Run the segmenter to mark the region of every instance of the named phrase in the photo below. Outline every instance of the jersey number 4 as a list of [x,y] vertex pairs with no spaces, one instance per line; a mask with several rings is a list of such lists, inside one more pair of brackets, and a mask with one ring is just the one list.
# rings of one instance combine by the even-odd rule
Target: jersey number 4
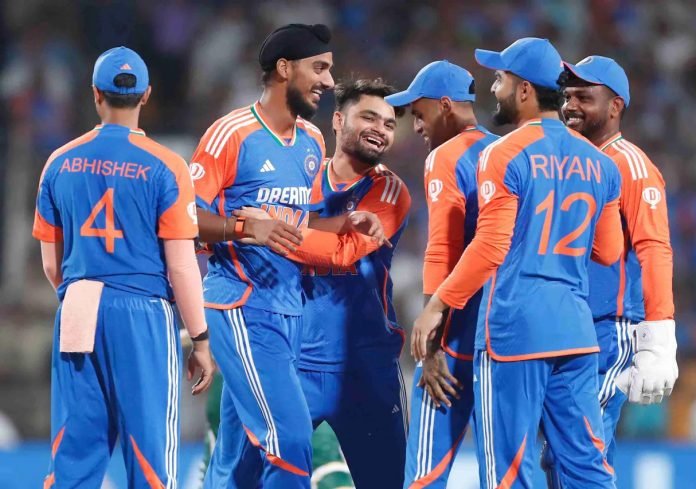
[[[586,254],[586,247],[575,248],[568,245],[574,241],[583,234],[589,225],[597,207],[596,202],[593,196],[587,193],[581,192],[577,192],[569,195],[563,200],[560,206],[561,211],[568,212],[575,202],[580,201],[584,201],[587,205],[586,213],[582,221],[575,229],[558,240],[553,249],[553,253],[563,255],[578,257]],[[545,199],[536,207],[535,214],[545,213],[541,237],[538,250],[538,254],[543,255],[547,253],[551,231],[552,219],[554,208],[555,193],[552,189]]]
[[[124,236],[122,231],[115,228],[114,217],[114,189],[110,188],[103,195],[93,208],[90,214],[80,228],[80,235],[86,237],[96,237],[105,238],[106,251],[109,253],[114,253],[116,239],[122,239]],[[93,226],[97,217],[103,209],[105,213],[105,228],[97,228]]]

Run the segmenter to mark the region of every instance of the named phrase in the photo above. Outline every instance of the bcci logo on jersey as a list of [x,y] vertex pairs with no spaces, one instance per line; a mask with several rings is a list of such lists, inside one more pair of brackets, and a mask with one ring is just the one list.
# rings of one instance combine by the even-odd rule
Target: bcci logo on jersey
[[358,200],[355,196],[347,201],[344,207],[344,211],[347,212],[351,212],[355,210],[357,206],[357,202]]
[[657,209],[657,205],[662,199],[662,195],[659,189],[655,187],[646,187],[642,193],[642,197],[644,201],[650,205],[650,209]]
[[304,168],[306,172],[310,177],[314,177],[318,173],[319,167],[319,163],[318,158],[313,154],[311,153],[307,155],[304,161]]

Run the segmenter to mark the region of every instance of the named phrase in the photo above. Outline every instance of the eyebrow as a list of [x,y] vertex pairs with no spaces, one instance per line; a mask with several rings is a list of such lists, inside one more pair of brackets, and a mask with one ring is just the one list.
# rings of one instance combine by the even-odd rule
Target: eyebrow
[[363,110],[358,113],[361,115],[371,115],[379,119],[381,119],[386,120],[384,121],[388,123],[390,122],[395,124],[396,123],[396,119],[392,117],[385,118],[383,117],[378,113],[372,110],[368,109]]
[[315,61],[313,64],[314,67],[329,68],[333,65],[332,64],[325,61]]

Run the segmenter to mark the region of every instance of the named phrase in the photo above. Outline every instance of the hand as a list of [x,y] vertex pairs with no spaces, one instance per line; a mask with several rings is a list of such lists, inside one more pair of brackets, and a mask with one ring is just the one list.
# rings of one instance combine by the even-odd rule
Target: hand
[[424,387],[438,409],[444,404],[449,408],[453,406],[447,394],[457,399],[461,398],[457,390],[463,388],[461,384],[451,373],[447,364],[444,351],[439,348],[432,348],[426,355],[422,362],[422,374],[417,387]]
[[[264,210],[260,208],[252,207],[248,206],[244,206],[239,210],[233,210],[233,215],[236,217],[240,217],[257,219],[262,220],[272,220],[271,216]],[[245,244],[262,246],[262,244],[250,237],[246,237],[236,241]]]
[[208,390],[212,382],[214,373],[216,368],[209,349],[209,340],[193,341],[193,348],[188,358],[187,365],[187,380],[192,380],[197,368],[201,368],[201,374],[198,380],[192,388],[192,394],[197,395]]
[[368,211],[353,211],[348,216],[347,224],[350,226],[350,230],[369,236],[381,246],[385,245],[391,248],[393,246],[386,237],[382,223],[377,215]]
[[185,349],[190,348],[193,346],[193,342],[191,338],[186,329],[180,329],[179,331],[182,349]]
[[302,241],[302,233],[295,227],[289,225],[282,221],[276,219],[272,219],[264,210],[245,207],[244,209],[232,211],[236,217],[246,217],[243,228],[244,232],[251,241],[248,243],[267,246],[277,253],[283,256],[287,255],[289,251],[295,251]]
[[633,334],[635,352],[631,367],[620,374],[615,381],[618,388],[628,396],[629,402],[644,404],[660,403],[664,397],[669,396],[678,377],[678,367],[676,361],[676,351],[675,324],[673,320],[662,320],[660,321],[644,321],[635,326]]
[[433,295],[424,309],[414,323],[411,339],[411,353],[416,361],[423,361],[428,351],[428,341],[431,341],[435,336],[437,329],[441,322],[443,317],[443,312],[448,306],[441,301],[436,295]]

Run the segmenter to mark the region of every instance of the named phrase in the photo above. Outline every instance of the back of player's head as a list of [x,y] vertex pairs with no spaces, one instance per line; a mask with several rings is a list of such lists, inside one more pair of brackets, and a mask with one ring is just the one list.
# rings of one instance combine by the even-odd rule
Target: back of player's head
[[[344,112],[351,105],[358,102],[362,96],[375,96],[385,98],[397,92],[392,85],[387,84],[382,78],[376,78],[374,79],[358,79],[339,83],[335,86],[334,91],[336,102],[335,111]],[[401,117],[405,110],[403,106],[395,107],[394,113],[397,117]]]
[[114,108],[133,108],[138,106],[149,85],[149,76],[146,64],[136,52],[128,48],[122,46],[110,49],[100,55],[94,65],[93,78],[93,86],[103,93],[108,105]]
[[258,60],[263,72],[263,79],[264,83],[269,79],[279,59],[285,59],[289,61],[293,61],[310,57],[325,53],[330,52],[331,31],[325,24],[306,25],[293,23],[281,27],[275,30],[266,37],[259,51]]

